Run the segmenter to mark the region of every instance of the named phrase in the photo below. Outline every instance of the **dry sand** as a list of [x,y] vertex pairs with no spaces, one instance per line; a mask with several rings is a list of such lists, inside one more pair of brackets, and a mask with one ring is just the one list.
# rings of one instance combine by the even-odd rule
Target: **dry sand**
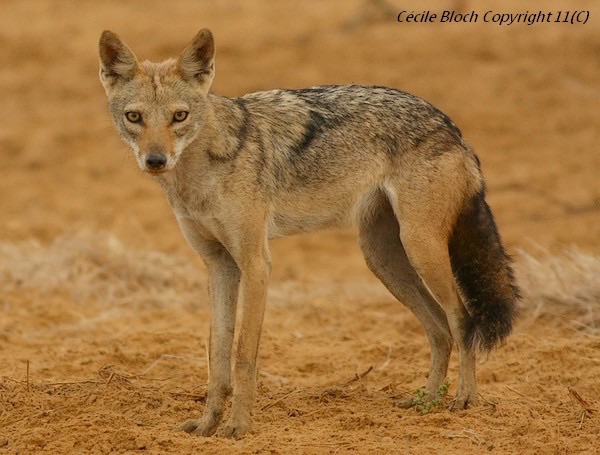
[[[0,20],[0,155],[4,160],[0,173],[0,311],[0,453],[457,453],[595,453],[600,432],[600,150],[600,26],[594,10],[587,25],[400,24],[367,1],[292,2],[121,1],[25,1],[3,2]],[[205,25],[214,30],[218,51],[215,91],[232,97],[253,90],[332,83],[365,83],[396,87],[420,95],[450,115],[479,154],[488,183],[489,200],[508,248],[516,258],[525,294],[521,318],[508,344],[477,363],[481,405],[454,414],[443,408],[424,415],[393,404],[424,384],[430,358],[426,338],[417,320],[367,272],[352,231],[327,232],[273,241],[274,269],[260,355],[260,384],[253,431],[241,441],[195,437],[172,430],[178,423],[202,413],[207,375],[208,306],[204,265],[183,241],[160,188],[139,170],[111,126],[97,74],[97,40],[103,28],[118,32],[142,58],[161,59],[175,54]],[[536,3],[547,11],[581,9],[581,2],[567,0]],[[456,2],[414,2],[399,9],[442,11]],[[506,0],[489,8],[512,12],[524,11],[522,2]],[[456,359],[452,357],[449,399],[455,390]],[[464,11],[490,9],[467,0],[460,3]]]

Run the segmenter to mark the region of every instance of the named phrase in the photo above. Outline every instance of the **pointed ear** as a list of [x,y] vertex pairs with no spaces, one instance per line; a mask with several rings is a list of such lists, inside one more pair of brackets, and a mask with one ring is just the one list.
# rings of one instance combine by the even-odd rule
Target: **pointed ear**
[[214,76],[215,68],[214,62],[215,52],[215,47],[212,34],[208,29],[204,29],[199,32],[188,46],[184,50],[178,59],[177,66],[181,75],[185,80],[198,82],[202,84],[203,91],[208,92],[211,83]]
[[104,87],[107,92],[120,80],[126,81],[132,79],[138,68],[137,60],[134,54],[120,39],[117,35],[109,31],[104,31],[101,36],[99,43],[100,65],[100,79]]

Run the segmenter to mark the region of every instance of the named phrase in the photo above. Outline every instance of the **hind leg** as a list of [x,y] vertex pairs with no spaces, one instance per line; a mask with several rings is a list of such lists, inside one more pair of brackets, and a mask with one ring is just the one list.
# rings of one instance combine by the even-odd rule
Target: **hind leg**
[[410,261],[432,295],[443,307],[446,313],[451,334],[458,346],[459,364],[459,371],[457,395],[452,407],[456,409],[463,409],[477,401],[475,370],[475,352],[465,343],[464,324],[469,317],[466,309],[458,295],[451,268],[446,243],[439,238],[428,237],[422,230],[401,226],[401,238]]
[[[407,257],[399,236],[399,226],[393,211],[385,195],[379,195],[373,215],[362,221],[359,228],[359,237],[360,245],[366,261],[369,267],[395,297],[407,306],[417,317],[425,329],[430,344],[432,356],[431,361],[431,366],[425,390],[433,400],[446,377],[452,346],[452,339],[446,316],[443,310],[422,285],[420,279],[411,265]],[[407,407],[412,407],[413,403],[412,397],[400,405]]]
[[[433,141],[422,145],[421,153],[404,156],[399,170],[386,181],[385,190],[389,197],[400,227],[400,238],[409,261],[431,295],[443,309],[446,315],[451,334],[458,347],[459,367],[456,398],[453,403],[453,409],[462,409],[477,402],[474,347],[467,343],[466,330],[471,318],[459,294],[449,255],[449,238],[455,226],[457,217],[467,200],[481,190],[481,176],[475,161],[463,147],[451,147],[446,144]],[[439,149],[433,150],[433,145]]]
[[459,360],[459,371],[457,387],[457,396],[452,405],[452,409],[463,409],[477,402],[475,367],[475,353],[471,346],[467,346],[465,339],[465,325],[470,317],[458,293],[449,257],[447,235],[441,224],[435,224],[435,216],[430,212],[427,219],[422,219],[423,212],[419,211],[408,213],[402,209],[398,209],[400,222],[400,238],[406,252],[408,259],[428,291],[445,312],[452,337],[457,344]]

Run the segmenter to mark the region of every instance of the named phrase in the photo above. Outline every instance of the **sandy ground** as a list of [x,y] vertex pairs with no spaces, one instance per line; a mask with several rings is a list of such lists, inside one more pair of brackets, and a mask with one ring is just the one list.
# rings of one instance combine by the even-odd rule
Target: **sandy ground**
[[[364,0],[317,2],[281,2],[137,1],[25,1],[0,3],[0,155],[4,160],[0,172],[0,354],[0,453],[483,453],[595,453],[600,432],[600,286],[596,283],[600,251],[600,24],[594,9],[587,25],[402,24],[394,20],[399,9],[442,11],[454,2],[417,2],[386,12]],[[241,441],[193,437],[172,430],[180,422],[201,413],[205,397],[207,372],[208,307],[204,266],[183,240],[159,187],[140,171],[111,126],[97,74],[97,39],[104,28],[118,32],[142,58],[159,59],[174,55],[205,25],[216,35],[218,55],[214,92],[232,96],[267,88],[352,83],[387,85],[420,95],[450,115],[479,154],[488,183],[490,202],[509,251],[515,255],[525,292],[521,319],[507,345],[478,362],[480,405],[457,413],[438,408],[425,415],[393,404],[424,384],[429,362],[428,344],[419,323],[366,270],[352,231],[325,232],[273,242],[274,271],[260,354],[260,384],[253,431]],[[462,10],[523,12],[522,2],[507,0],[486,8],[473,1],[461,1]],[[547,11],[576,10],[581,2],[568,0],[539,3]],[[456,357],[451,362],[449,401],[455,390]]]

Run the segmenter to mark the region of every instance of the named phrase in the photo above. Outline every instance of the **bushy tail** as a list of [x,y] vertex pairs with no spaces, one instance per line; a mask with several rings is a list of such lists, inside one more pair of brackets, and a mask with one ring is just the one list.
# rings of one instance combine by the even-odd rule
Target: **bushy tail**
[[471,317],[465,323],[465,341],[468,346],[488,351],[503,341],[510,334],[517,312],[517,304],[520,296],[512,268],[510,258],[504,250],[492,213],[484,198],[484,190],[464,205],[449,241],[449,250],[452,268],[463,298]]

